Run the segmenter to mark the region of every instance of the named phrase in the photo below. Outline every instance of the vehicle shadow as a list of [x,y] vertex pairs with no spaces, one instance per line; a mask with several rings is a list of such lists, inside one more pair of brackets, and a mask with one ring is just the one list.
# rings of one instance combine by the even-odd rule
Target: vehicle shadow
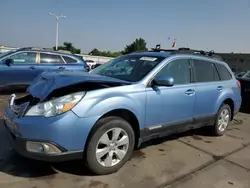
[[208,127],[197,128],[199,129],[194,129],[179,133],[172,134],[168,136],[160,138],[156,138],[146,142],[141,145],[138,149],[142,149],[153,145],[159,145],[165,142],[179,139],[180,138],[192,136],[195,140],[200,140],[202,139],[201,136],[204,137],[211,137],[215,136],[213,135],[211,127],[206,126]]

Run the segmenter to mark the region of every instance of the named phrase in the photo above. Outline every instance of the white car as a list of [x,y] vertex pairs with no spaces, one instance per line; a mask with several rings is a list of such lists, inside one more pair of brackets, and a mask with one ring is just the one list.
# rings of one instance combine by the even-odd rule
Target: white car
[[94,67],[97,63],[95,61],[91,60],[85,60],[85,62],[89,65],[90,69],[93,69]]

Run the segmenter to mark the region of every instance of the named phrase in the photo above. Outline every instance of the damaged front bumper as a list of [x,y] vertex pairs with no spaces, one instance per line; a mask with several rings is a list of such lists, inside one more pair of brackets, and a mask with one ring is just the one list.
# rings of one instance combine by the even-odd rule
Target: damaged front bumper
[[28,117],[24,116],[19,118],[8,106],[4,113],[4,119],[5,125],[8,131],[9,138],[13,148],[19,154],[29,158],[45,161],[64,161],[82,158],[85,145],[88,135],[92,127],[95,123],[98,117],[82,118],[78,117],[74,112],[70,111],[60,115],[53,117],[48,118],[42,117]]

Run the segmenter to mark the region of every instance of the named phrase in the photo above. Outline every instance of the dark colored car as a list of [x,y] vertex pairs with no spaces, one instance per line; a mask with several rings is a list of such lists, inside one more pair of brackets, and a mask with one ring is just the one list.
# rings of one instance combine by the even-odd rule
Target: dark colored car
[[247,71],[245,71],[241,72],[235,73],[235,76],[236,78],[241,77],[247,73]]
[[100,66],[101,65],[103,64],[98,63],[94,65],[93,64],[91,68],[94,69]]
[[244,74],[240,77],[235,77],[240,81],[241,85],[241,88],[242,102],[241,108],[244,109],[250,109],[250,71],[246,71],[245,74]]
[[76,56],[72,54],[62,53],[53,51],[45,50],[35,50],[31,48],[24,48],[6,53],[0,55],[0,73],[1,77],[0,82],[0,89],[9,88],[15,86],[26,88],[38,75],[45,71],[66,70],[70,70],[89,71],[89,67],[85,61]]

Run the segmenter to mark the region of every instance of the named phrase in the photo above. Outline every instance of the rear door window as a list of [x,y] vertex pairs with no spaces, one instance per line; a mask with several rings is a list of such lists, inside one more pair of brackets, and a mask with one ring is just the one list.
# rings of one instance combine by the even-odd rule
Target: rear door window
[[216,63],[215,65],[219,73],[221,80],[229,80],[233,77],[232,76],[225,66],[221,64]]
[[212,62],[202,60],[198,60],[194,59],[192,64],[193,66],[194,78],[194,82],[210,82],[217,81],[219,80],[218,73],[217,73],[215,68]]
[[40,54],[40,63],[43,64],[65,64],[63,60],[60,55],[51,54],[41,53]]

